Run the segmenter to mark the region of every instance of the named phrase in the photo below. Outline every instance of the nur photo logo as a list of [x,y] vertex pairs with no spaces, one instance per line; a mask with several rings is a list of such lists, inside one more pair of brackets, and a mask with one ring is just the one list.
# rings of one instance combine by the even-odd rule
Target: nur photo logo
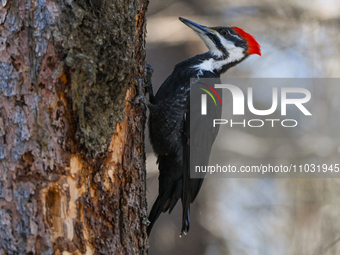
[[[252,114],[258,116],[267,116],[276,112],[279,107],[281,109],[280,116],[287,116],[287,106],[291,105],[305,116],[312,116],[312,113],[306,108],[305,104],[311,100],[311,94],[309,90],[305,88],[295,87],[280,87],[282,88],[274,87],[266,89],[271,91],[271,97],[267,99],[272,101],[269,109],[256,109],[254,105],[254,100],[253,87],[247,87],[246,94],[246,98],[243,92],[238,86],[229,84],[216,84],[213,86],[217,89],[227,90],[232,95],[232,109],[222,109],[228,111],[232,110],[233,116],[240,116],[245,115],[245,108],[247,105],[247,110]],[[276,123],[280,123],[284,127],[294,127],[298,125],[298,121],[292,118],[288,119],[269,118],[263,119],[258,118],[254,119],[244,119],[241,121],[236,121],[232,119],[213,119],[212,127],[213,126],[229,124],[231,128],[236,125],[240,125],[244,127],[248,126],[251,127],[262,127],[267,123],[274,127]],[[213,87],[204,83],[199,83],[204,85],[206,88],[198,87],[203,91],[207,93],[201,95],[201,115],[207,115],[207,94],[212,98],[216,107],[217,105],[214,95],[219,99],[221,106],[222,106],[221,98]],[[290,98],[289,95],[294,95],[300,98]]]

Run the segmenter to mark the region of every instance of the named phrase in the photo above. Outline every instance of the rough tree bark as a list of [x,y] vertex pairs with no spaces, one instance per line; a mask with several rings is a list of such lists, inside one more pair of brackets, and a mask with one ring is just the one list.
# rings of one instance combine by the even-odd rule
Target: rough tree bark
[[145,112],[136,105],[127,103],[135,97],[135,75],[144,76],[145,58],[145,16],[148,0],[2,0],[0,8],[0,254],[146,254],[147,238],[143,221],[146,217],[144,136]]

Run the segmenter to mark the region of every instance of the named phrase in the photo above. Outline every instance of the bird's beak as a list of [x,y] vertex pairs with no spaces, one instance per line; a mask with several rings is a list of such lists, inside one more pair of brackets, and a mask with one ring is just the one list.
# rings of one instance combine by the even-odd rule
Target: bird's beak
[[193,30],[199,34],[209,35],[210,34],[215,34],[213,29],[211,29],[207,27],[201,25],[187,19],[186,19],[179,17],[180,22],[181,21],[189,27],[193,29]]

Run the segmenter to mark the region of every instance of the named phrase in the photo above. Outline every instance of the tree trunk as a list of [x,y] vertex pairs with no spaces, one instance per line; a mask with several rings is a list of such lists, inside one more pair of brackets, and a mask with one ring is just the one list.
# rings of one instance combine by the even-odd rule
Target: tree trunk
[[143,223],[147,216],[147,209],[145,197],[145,165],[144,140],[145,112],[138,106],[127,103],[135,97],[135,74],[144,77],[145,57],[145,16],[148,0],[3,0],[0,10],[0,254],[146,254],[147,243],[146,228]]

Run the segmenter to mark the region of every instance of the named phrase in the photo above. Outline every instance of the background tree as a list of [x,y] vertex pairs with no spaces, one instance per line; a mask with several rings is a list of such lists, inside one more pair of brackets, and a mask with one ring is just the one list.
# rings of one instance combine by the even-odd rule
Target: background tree
[[135,74],[143,78],[145,63],[145,14],[147,6],[147,0],[95,0],[45,0],[2,0],[0,13],[0,254],[59,254],[66,252],[77,254],[145,254],[147,240],[143,219],[147,216],[145,196],[145,177],[144,134],[145,112],[137,106],[127,103],[135,97]]

